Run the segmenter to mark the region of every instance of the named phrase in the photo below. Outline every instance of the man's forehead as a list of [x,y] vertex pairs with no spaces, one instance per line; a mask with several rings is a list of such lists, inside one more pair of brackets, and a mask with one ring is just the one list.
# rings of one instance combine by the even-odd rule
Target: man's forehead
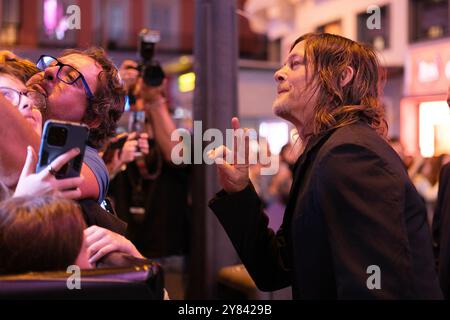
[[294,53],[303,55],[305,48],[305,41],[302,41],[298,43],[292,48],[291,53]]
[[63,63],[68,64],[78,69],[79,68],[86,68],[86,67],[90,68],[94,67],[100,69],[102,69],[101,68],[94,59],[88,56],[80,54],[68,54],[70,55],[63,56],[57,59]]
[[91,91],[95,91],[97,84],[97,77],[99,73],[100,73],[102,69],[100,65],[92,58],[88,56],[80,54],[69,54],[69,55],[58,58],[58,60],[75,68],[82,73],[88,83],[89,87],[90,87]]
[[291,51],[290,51],[286,60],[288,60],[297,57],[303,58],[305,49],[304,42],[302,41],[294,46]]

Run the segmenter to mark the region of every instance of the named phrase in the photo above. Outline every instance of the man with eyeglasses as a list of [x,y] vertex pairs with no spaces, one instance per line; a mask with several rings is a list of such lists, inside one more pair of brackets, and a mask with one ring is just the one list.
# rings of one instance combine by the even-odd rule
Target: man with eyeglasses
[[[96,199],[100,203],[105,197],[109,180],[106,168],[97,151],[109,137],[113,135],[117,122],[123,111],[125,93],[117,69],[102,49],[92,48],[84,51],[67,50],[58,58],[44,55],[37,61],[37,66],[41,71],[32,77],[27,84],[29,88],[42,94],[46,101],[45,106],[42,110],[43,120],[53,119],[86,123],[90,128],[90,135],[88,141],[88,147],[85,154],[85,163],[82,168],[82,174],[85,179],[81,187],[82,197]],[[9,139],[9,143],[2,146],[2,154],[8,154],[8,157],[0,156],[0,179],[11,188],[16,183],[26,155],[25,153],[27,145],[32,145],[36,151],[39,147],[39,136],[29,130],[25,120],[14,113],[1,95],[0,100],[0,127]],[[7,128],[14,126],[14,134],[7,133]]]

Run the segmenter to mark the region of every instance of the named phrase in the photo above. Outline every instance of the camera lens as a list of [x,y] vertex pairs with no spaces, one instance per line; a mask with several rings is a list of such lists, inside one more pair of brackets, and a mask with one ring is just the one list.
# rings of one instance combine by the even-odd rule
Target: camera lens
[[56,126],[52,126],[49,130],[48,137],[47,141],[49,145],[60,147],[64,146],[66,142],[67,136],[67,129],[63,127]]
[[143,71],[143,76],[144,82],[146,85],[153,86],[160,86],[162,83],[164,79],[165,75],[163,70],[159,63],[155,62],[153,62],[153,63],[145,65],[145,69]]

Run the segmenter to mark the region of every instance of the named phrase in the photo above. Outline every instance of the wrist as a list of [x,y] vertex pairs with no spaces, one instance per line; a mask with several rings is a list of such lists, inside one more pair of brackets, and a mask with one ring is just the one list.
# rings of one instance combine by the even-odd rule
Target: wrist
[[227,186],[225,189],[224,187],[224,191],[228,194],[238,193],[242,191],[248,187],[250,183],[250,179],[243,181],[241,183],[233,185],[234,186]]
[[157,99],[153,101],[144,102],[144,105],[145,109],[150,111],[161,108],[166,106],[167,102],[167,100],[162,96]]

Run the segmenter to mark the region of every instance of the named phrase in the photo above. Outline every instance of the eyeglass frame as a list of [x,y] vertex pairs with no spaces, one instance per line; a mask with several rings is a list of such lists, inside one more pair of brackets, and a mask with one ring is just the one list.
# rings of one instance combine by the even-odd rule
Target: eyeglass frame
[[[59,67],[56,75],[59,80],[62,81],[67,84],[72,85],[81,78],[84,87],[88,97],[90,99],[94,98],[94,96],[84,76],[79,70],[72,66],[68,64],[65,64],[61,62],[56,58],[52,56],[48,55],[41,55],[37,61],[36,63],[36,67],[41,71],[45,71],[45,69],[50,67],[49,65],[44,69],[43,69],[39,67],[39,63],[44,57],[48,57],[54,59],[56,62],[55,66],[51,66],[52,67],[57,66]],[[65,66],[70,67],[80,74],[80,75],[71,82],[68,82],[60,78],[59,76],[61,69]]]
[[[27,95],[31,92],[36,93],[43,97],[44,101],[45,100],[45,96],[41,93],[35,90],[32,90],[20,91],[16,89],[9,87],[4,86],[0,86],[0,89],[7,89],[16,92],[18,95],[19,93],[19,99],[17,105],[12,104],[19,109],[22,97],[23,96],[25,96],[30,99],[33,100],[32,98]],[[9,101],[6,97],[5,99],[6,99]],[[12,103],[11,100],[10,102]]]

